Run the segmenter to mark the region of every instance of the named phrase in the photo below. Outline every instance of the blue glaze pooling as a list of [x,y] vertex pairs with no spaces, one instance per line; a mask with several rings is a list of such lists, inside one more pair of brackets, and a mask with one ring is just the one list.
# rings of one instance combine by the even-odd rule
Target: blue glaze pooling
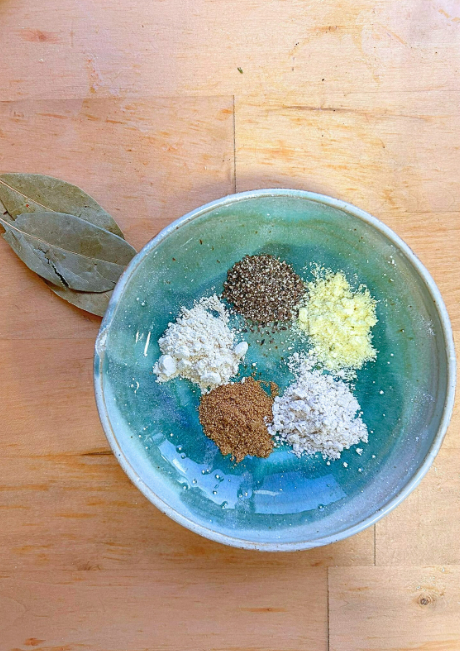
[[[101,328],[96,347],[95,378],[98,407],[108,439],[125,470],[149,499],[173,518],[201,534],[232,545],[271,550],[307,548],[340,539],[373,523],[406,495],[422,477],[441,442],[452,410],[454,383],[454,354],[449,323],[441,298],[425,269],[399,238],[373,218],[347,204],[309,193],[277,190],[234,195],[195,211],[149,243],[133,260],[117,286]],[[370,433],[369,442],[343,452],[341,460],[328,463],[319,456],[297,458],[283,445],[267,459],[247,458],[238,465],[223,457],[213,442],[203,434],[198,418],[199,390],[187,381],[178,378],[162,385],[156,382],[151,369],[159,354],[158,339],[183,305],[190,306],[203,294],[220,293],[227,269],[246,254],[270,253],[287,260],[306,281],[312,278],[311,261],[335,271],[343,270],[353,285],[366,284],[377,301],[378,323],[373,330],[378,359],[360,369],[354,388]],[[283,390],[293,379],[285,364],[289,356],[306,345],[291,332],[280,332],[269,336],[248,332],[241,335],[250,345],[240,376],[256,371],[264,379],[276,381]]]

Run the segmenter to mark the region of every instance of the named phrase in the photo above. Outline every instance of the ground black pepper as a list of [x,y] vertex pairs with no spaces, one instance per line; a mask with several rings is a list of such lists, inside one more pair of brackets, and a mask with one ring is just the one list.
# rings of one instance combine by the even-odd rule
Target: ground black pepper
[[232,267],[227,273],[227,279],[224,284],[223,297],[233,304],[236,310],[245,317],[256,323],[264,325],[273,324],[277,328],[279,322],[286,322],[293,318],[296,306],[304,294],[305,288],[301,279],[287,262],[278,259],[271,255],[265,254],[253,256],[246,256]]

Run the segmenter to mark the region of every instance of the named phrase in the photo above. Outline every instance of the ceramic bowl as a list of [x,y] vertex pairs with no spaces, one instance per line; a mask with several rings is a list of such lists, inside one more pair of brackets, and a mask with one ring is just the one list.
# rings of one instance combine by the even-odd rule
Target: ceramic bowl
[[[153,504],[180,524],[208,538],[233,546],[272,551],[295,550],[333,543],[370,526],[400,503],[415,487],[427,471],[441,445],[453,408],[455,376],[454,349],[448,316],[439,291],[423,265],[405,243],[380,221],[351,205],[322,195],[292,190],[263,190],[233,195],[201,207],[168,226],[133,259],[115,289],[97,339],[95,358],[95,391],[101,420],[113,452],[132,481]],[[336,271],[343,270],[354,286],[364,283],[377,300],[378,323],[373,330],[378,357],[359,370],[354,389],[369,431],[369,440],[360,456],[355,446],[343,452],[341,459],[328,463],[319,456],[296,458],[288,447],[278,447],[268,459],[247,458],[238,465],[222,455],[213,442],[204,435],[198,419],[199,390],[181,378],[159,385],[151,370],[160,353],[157,341],[182,306],[190,306],[202,295],[221,291],[227,270],[246,254],[270,253],[288,261],[305,280],[311,278],[311,262]],[[288,333],[278,333],[270,346],[257,344],[258,333],[247,333],[250,347],[239,376],[249,375],[255,367],[264,379],[277,381],[282,391],[292,379],[285,362],[289,354],[306,346]]]

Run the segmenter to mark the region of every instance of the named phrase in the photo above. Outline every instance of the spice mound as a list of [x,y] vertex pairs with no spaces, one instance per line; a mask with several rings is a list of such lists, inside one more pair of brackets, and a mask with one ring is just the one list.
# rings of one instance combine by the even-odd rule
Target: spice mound
[[219,386],[207,394],[202,396],[199,408],[199,415],[205,434],[216,443],[223,455],[231,454],[238,464],[247,455],[265,458],[269,456],[273,449],[273,440],[268,431],[266,421],[272,420],[272,410],[273,400],[252,377],[246,377],[241,382]]
[[288,321],[293,318],[295,308],[304,293],[304,284],[301,279],[287,262],[281,261],[270,255],[257,255],[253,256],[246,256],[228,271],[223,293],[223,297],[233,304],[236,310],[245,317],[257,323],[265,325],[280,321]]
[[268,426],[268,430],[280,441],[284,441],[291,445],[296,455],[320,453],[326,459],[339,459],[342,451],[361,441],[368,442],[368,429],[359,415],[360,405],[345,383],[315,369],[316,360],[313,356],[301,358],[298,354],[293,354],[290,365],[297,376],[296,381],[287,388],[282,397],[276,397],[273,406],[273,423]]
[[165,333],[158,341],[162,355],[153,368],[159,382],[165,382],[177,376],[186,378],[197,384],[203,392],[228,382],[231,377],[237,374],[239,364],[246,354],[249,345],[245,342],[235,343],[235,335],[229,326],[229,314],[216,295],[199,300],[192,309],[182,308],[176,322],[170,323]]
[[353,292],[344,274],[318,271],[315,280],[308,284],[307,304],[299,310],[298,324],[311,338],[315,355],[323,366],[333,372],[346,368],[353,369],[360,369],[365,362],[376,358],[376,352],[372,345],[371,328],[377,323],[375,301],[371,296],[367,288],[361,287],[357,292]]

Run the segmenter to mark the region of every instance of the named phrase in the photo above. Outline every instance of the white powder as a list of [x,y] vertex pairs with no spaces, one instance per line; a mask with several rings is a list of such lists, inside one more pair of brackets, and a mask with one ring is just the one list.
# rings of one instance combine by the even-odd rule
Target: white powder
[[344,382],[314,369],[317,360],[313,357],[303,357],[293,354],[290,365],[297,377],[296,381],[287,388],[283,396],[275,398],[273,409],[273,423],[268,426],[269,432],[280,440],[292,445],[294,453],[298,456],[320,452],[325,459],[339,459],[342,451],[361,441],[367,442],[368,436],[367,427],[356,413],[361,410],[358,402]]
[[229,381],[231,377],[237,374],[239,364],[246,354],[249,345],[244,341],[235,345],[235,335],[229,326],[229,314],[216,295],[206,298],[202,298],[192,309],[182,308],[176,322],[169,324],[167,330],[158,341],[162,355],[153,368],[159,382],[165,382],[178,376],[188,379],[195,383],[205,392]]

